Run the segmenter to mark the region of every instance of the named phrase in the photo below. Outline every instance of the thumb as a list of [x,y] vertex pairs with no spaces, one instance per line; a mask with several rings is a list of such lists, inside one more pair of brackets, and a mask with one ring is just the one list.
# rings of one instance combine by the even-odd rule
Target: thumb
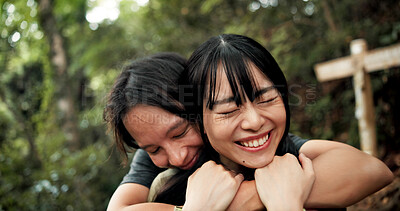
[[302,153],[300,153],[299,158],[300,161],[302,166],[303,170],[308,173],[312,173],[312,174],[314,173],[312,161],[305,155]]

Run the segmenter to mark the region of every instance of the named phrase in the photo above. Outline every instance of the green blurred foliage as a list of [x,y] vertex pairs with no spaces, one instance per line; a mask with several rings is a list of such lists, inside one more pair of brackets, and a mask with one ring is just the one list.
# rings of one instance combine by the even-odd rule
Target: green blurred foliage
[[[113,192],[128,169],[120,166],[119,156],[112,145],[113,141],[102,119],[102,110],[105,104],[105,97],[122,66],[129,60],[162,51],[175,51],[187,57],[200,44],[210,37],[222,33],[238,33],[254,38],[269,49],[280,65],[288,79],[292,114],[291,131],[306,138],[331,139],[346,142],[354,146],[359,147],[358,127],[354,114],[354,94],[351,78],[322,83],[316,81],[313,64],[349,55],[349,44],[353,39],[364,38],[372,49],[399,42],[400,28],[400,2],[393,0],[364,0],[360,1],[342,0],[305,0],[301,1],[285,0],[197,0],[191,1],[169,0],[151,0],[144,6],[132,0],[120,0],[118,20],[106,20],[101,23],[89,23],[85,18],[88,11],[99,3],[91,0],[52,1],[51,10],[56,22],[52,29],[60,33],[66,55],[67,68],[66,83],[72,92],[69,96],[74,103],[74,124],[79,135],[79,150],[71,150],[68,144],[69,134],[62,130],[63,122],[59,109],[63,87],[60,83],[51,58],[51,45],[40,19],[39,0],[0,0],[0,192],[0,210],[104,210]],[[400,88],[400,72],[398,68],[371,73],[374,98],[379,146],[382,157],[393,151],[398,151],[400,142]]]

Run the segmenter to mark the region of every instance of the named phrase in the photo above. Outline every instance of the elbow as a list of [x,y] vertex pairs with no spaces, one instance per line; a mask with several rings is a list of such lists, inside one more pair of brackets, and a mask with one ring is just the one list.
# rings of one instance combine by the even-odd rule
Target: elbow
[[371,159],[366,159],[364,163],[360,163],[360,170],[358,179],[358,183],[356,186],[359,192],[355,192],[353,191],[349,192],[349,197],[341,204],[346,206],[344,207],[350,206],[375,193],[391,183],[394,179],[394,175],[387,165],[383,163],[383,162],[376,158],[371,156]]
[[394,176],[393,172],[389,169],[387,165],[378,159],[374,158],[373,158],[365,169],[366,175],[367,175],[369,179],[368,179],[371,184],[375,184],[376,185],[372,185],[371,194],[377,191],[378,191],[388,185],[394,180]]
[[383,163],[380,165],[382,165],[379,170],[381,172],[379,176],[379,180],[382,181],[382,188],[390,184],[394,179],[394,175],[392,171]]

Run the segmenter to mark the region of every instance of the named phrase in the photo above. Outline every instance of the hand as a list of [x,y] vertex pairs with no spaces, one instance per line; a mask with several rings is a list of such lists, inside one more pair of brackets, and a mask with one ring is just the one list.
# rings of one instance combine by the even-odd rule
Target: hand
[[183,207],[183,210],[226,210],[236,194],[239,187],[244,178],[242,174],[235,174],[234,172],[226,170],[222,165],[218,165],[213,161],[209,161],[204,164],[198,169],[189,177],[188,182],[186,194],[186,201]]
[[268,210],[302,210],[304,203],[308,197],[312,188],[315,178],[314,172],[311,160],[301,153],[299,157],[302,167],[298,162],[295,156],[291,154],[285,154],[283,157],[275,156],[272,162],[268,166],[255,170],[255,175],[256,187],[261,200]]

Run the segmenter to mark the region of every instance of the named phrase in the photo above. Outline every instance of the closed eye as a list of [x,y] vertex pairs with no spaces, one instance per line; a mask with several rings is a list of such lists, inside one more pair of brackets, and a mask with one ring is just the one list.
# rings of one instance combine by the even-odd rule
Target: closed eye
[[228,115],[232,114],[240,109],[235,109],[230,111],[218,113],[216,114],[223,115]]
[[152,154],[153,154],[153,155],[158,153],[160,149],[160,147],[157,147],[154,151],[150,152],[147,153]]
[[189,130],[190,126],[189,128],[189,125],[187,125],[183,132],[177,135],[173,136],[174,139],[184,137]]
[[276,97],[263,101],[258,102],[258,104],[264,104],[269,103],[273,101],[279,97],[277,95]]

